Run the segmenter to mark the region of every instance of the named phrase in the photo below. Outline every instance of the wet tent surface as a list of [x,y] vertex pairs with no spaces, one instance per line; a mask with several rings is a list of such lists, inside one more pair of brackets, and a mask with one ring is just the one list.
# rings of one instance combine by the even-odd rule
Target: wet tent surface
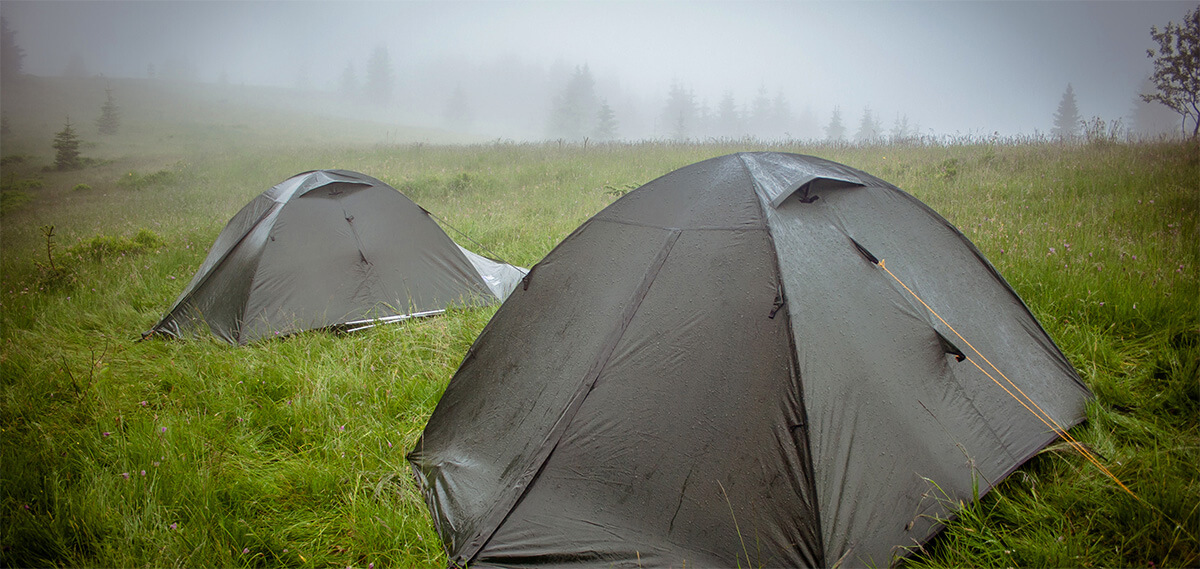
[[[356,320],[392,317],[438,311],[455,304],[486,304],[500,301],[491,287],[505,291],[504,283],[488,283],[468,256],[430,217],[426,211],[390,186],[366,175],[342,170],[321,170],[297,175],[259,195],[234,216],[217,238],[201,268],[165,317],[150,331],[172,336],[212,333],[227,342],[241,344],[304,330],[337,326]],[[493,262],[493,269],[514,269],[503,278],[519,279],[517,269]]]
[[474,566],[773,566],[886,565],[907,546],[926,541],[937,530],[930,517],[947,514],[942,500],[970,499],[973,467],[988,489],[1056,436],[969,363],[958,361],[960,341],[875,263],[881,258],[910,278],[914,291],[936,304],[1016,380],[1064,427],[1082,420],[1086,388],[1019,299],[962,235],[914,198],[862,172],[811,157],[754,153],[716,158],[675,171],[623,197],[580,227],[533,269],[480,335],[441,400],[410,459],[453,563]]

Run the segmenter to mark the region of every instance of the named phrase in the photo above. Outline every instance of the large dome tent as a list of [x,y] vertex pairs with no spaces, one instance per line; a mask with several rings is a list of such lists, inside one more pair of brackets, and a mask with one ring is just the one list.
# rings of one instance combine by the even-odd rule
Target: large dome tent
[[502,301],[526,271],[479,255],[456,244],[424,209],[382,181],[360,173],[343,170],[318,170],[298,174],[267,190],[243,207],[221,231],[198,271],[163,318],[142,336],[157,334],[173,337],[211,333],[235,345],[316,328],[360,329],[380,323],[436,314],[455,304],[490,304]]
[[474,567],[887,566],[936,534],[952,506],[986,492],[1083,417],[1089,390],[1008,283],[956,228],[912,196],[869,174],[819,158],[779,153],[743,153],[706,160],[665,175],[622,197],[586,222],[536,265],[486,326],[455,373],[409,458],[452,564]]

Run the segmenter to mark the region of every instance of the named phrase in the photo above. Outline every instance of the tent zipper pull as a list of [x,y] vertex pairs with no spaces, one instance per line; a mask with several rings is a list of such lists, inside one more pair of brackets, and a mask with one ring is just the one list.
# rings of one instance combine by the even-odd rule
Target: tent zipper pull
[[784,306],[786,302],[782,294],[782,293],[777,292],[777,295],[774,301],[772,309],[769,314],[769,319],[774,319],[778,311]]

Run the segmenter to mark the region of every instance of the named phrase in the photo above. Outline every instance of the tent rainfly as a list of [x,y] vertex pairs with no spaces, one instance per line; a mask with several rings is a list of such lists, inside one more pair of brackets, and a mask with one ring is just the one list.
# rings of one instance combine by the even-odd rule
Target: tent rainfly
[[379,179],[346,170],[319,170],[299,174],[265,191],[240,210],[219,234],[203,264],[163,319],[145,333],[177,337],[211,332],[229,343],[244,344],[263,338],[322,328],[358,329],[380,323],[439,313],[452,304],[486,304],[502,301],[525,274],[525,270],[479,256],[457,245],[421,207]]
[[[976,248],[951,224],[909,194],[864,172],[818,158],[778,153],[744,153],[710,159],[667,174],[622,197],[586,222],[534,267],[481,333],[447,387],[409,459],[452,564],[475,567],[776,567],[887,566],[932,537],[956,504],[993,487],[1069,427],[1083,420],[1088,389],[1015,292]],[[1041,420],[1030,413],[1002,377],[1010,379],[1044,414]]]

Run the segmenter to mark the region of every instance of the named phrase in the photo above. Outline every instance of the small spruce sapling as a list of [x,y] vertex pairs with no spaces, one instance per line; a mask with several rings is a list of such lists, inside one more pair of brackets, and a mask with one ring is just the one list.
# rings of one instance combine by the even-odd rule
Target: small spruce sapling
[[96,123],[99,133],[105,135],[115,135],[119,129],[120,123],[120,110],[114,101],[111,88],[106,88],[106,100],[101,109],[101,116],[97,119]]
[[76,277],[72,268],[55,262],[54,253],[55,246],[54,239],[54,225],[47,225],[40,228],[46,240],[46,252],[48,264],[34,261],[40,272],[38,285],[40,290],[47,290],[59,288],[73,284]]
[[57,133],[52,146],[56,149],[55,166],[57,170],[67,170],[76,169],[81,166],[80,152],[79,150],[80,142],[68,118],[63,130]]

